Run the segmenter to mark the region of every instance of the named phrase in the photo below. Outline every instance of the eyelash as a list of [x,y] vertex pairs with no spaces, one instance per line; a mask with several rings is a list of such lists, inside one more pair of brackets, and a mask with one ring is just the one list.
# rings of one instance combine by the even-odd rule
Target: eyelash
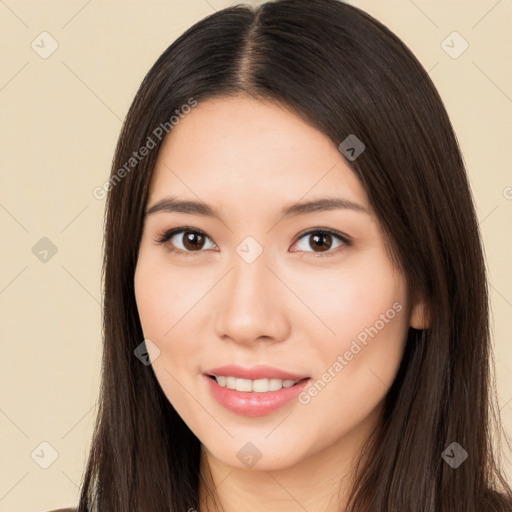
[[[344,244],[332,250],[330,250],[325,253],[311,253],[319,257],[329,257],[339,253],[335,250],[346,246],[350,246],[351,242],[348,238],[340,233],[328,229],[314,228],[302,233],[297,236],[297,241],[308,235],[317,234],[327,234],[339,239]],[[185,226],[185,227],[174,228],[164,232],[156,239],[154,241],[162,245],[169,241],[175,234],[186,232],[202,235],[211,240],[211,238],[202,231],[195,228]],[[171,253],[182,254],[193,257],[204,251],[184,251],[175,247],[167,246],[167,248]],[[307,253],[310,251],[304,251]]]

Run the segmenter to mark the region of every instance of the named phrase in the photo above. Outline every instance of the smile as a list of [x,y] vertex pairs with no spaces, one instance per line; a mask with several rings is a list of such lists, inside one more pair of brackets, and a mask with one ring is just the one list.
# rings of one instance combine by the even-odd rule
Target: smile
[[300,380],[280,379],[270,379],[266,378],[254,380],[241,378],[236,378],[232,376],[210,376],[210,378],[215,379],[219,386],[242,392],[249,392],[264,393],[281,390],[283,388],[291,387],[300,382]]
[[[259,379],[253,380],[237,378],[230,376],[224,377],[226,381],[222,386],[223,376],[216,377],[209,375],[203,375],[208,386],[209,392],[214,399],[227,410],[240,415],[254,417],[267,415],[281,408],[295,400],[311,379],[307,377],[298,381],[277,379]],[[218,377],[220,382],[216,381]],[[241,391],[237,388],[244,389]]]

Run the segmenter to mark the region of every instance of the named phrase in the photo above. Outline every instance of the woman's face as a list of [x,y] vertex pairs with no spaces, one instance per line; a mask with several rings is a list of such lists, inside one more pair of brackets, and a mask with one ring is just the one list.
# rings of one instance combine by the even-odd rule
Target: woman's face
[[[209,100],[192,109],[171,131],[161,149],[152,178],[146,212],[161,204],[146,216],[135,275],[135,292],[142,329],[153,361],[152,368],[169,401],[212,456],[228,466],[270,470],[288,467],[336,446],[353,446],[356,439],[363,439],[378,420],[384,398],[395,377],[401,359],[408,328],[418,310],[410,301],[404,278],[392,265],[385,248],[383,234],[362,186],[338,149],[326,136],[289,111],[245,97]],[[340,201],[335,208],[298,208],[303,204],[327,199]],[[199,203],[199,207],[172,208],[171,200]],[[262,365],[273,368],[257,373],[242,373]],[[159,243],[165,233],[174,228],[183,229]],[[214,371],[225,365],[240,367],[241,374],[232,368]],[[301,380],[295,387],[281,380]],[[219,384],[207,375],[220,375]],[[252,381],[235,377],[253,377]]]

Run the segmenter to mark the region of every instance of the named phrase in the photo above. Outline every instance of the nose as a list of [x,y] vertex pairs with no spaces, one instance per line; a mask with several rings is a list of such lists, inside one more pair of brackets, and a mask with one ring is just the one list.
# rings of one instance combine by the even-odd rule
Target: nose
[[262,340],[277,342],[284,340],[289,336],[290,328],[289,310],[287,306],[290,302],[291,293],[268,265],[267,259],[262,255],[250,264],[235,256],[233,268],[223,280],[214,300],[218,301],[216,309],[215,330],[218,337],[225,340],[229,339],[241,344],[251,344],[255,341]]

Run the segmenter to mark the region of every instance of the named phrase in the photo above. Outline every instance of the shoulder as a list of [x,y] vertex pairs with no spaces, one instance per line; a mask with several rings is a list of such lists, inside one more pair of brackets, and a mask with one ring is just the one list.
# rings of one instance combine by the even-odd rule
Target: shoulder
[[66,508],[62,509],[58,509],[50,511],[47,512],[78,512],[78,509],[76,508]]

